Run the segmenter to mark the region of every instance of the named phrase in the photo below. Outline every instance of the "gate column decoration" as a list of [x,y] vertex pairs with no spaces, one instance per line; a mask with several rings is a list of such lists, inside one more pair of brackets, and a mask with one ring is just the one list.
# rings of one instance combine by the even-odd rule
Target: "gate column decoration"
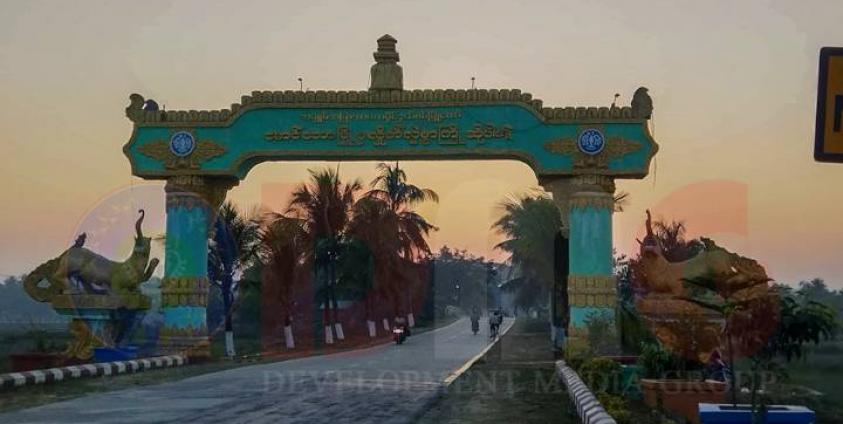
[[191,175],[181,175],[168,178],[165,186],[166,202],[165,275],[161,289],[164,326],[160,333],[159,347],[166,352],[187,352],[193,356],[202,356],[208,353],[208,332],[206,324],[206,312],[209,283],[207,277],[208,241],[216,214],[225,197],[226,192],[237,183],[237,179],[209,178]]
[[571,334],[581,334],[583,316],[595,308],[611,310],[611,225],[613,178],[645,178],[658,147],[647,128],[653,105],[645,87],[636,90],[630,106],[586,107],[545,107],[541,101],[516,89],[468,89],[406,90],[395,39],[387,35],[379,39],[368,91],[254,91],[226,109],[196,111],[160,110],[154,101],[132,93],[126,115],[133,123],[133,133],[123,149],[130,162],[133,175],[147,179],[166,180],[167,212],[165,280],[162,287],[165,321],[161,345],[164,351],[184,350],[207,351],[207,330],[204,311],[207,304],[207,240],[216,212],[227,191],[245,177],[255,165],[269,161],[321,160],[342,161],[367,160],[458,160],[511,159],[527,163],[547,190],[566,194],[554,197],[567,213],[566,231],[570,241]]
[[569,337],[575,340],[586,335],[586,320],[590,314],[605,314],[614,321],[617,301],[615,278],[613,274],[612,235],[612,213],[614,209],[614,183],[610,178],[600,175],[588,174],[571,178],[572,191],[567,210],[569,223],[570,245],[569,253],[570,273],[568,277],[568,292],[570,317],[568,329]]

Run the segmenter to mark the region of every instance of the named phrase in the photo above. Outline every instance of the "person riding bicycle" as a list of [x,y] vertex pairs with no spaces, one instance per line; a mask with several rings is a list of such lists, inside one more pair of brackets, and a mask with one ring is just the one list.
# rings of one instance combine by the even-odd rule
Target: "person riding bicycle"
[[489,314],[490,338],[497,337],[500,327],[502,320],[502,314],[497,310]]
[[479,310],[477,306],[473,306],[472,309],[470,318],[471,320],[471,324],[472,332],[476,335],[479,330],[480,311]]

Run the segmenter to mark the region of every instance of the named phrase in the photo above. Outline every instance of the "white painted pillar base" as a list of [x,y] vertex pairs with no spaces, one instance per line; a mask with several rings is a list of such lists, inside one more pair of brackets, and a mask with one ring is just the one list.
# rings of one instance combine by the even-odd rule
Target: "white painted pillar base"
[[226,331],[225,336],[225,348],[226,356],[231,357],[236,355],[233,336],[233,331]]
[[335,328],[338,340],[344,340],[344,334],[343,330],[342,325],[341,323],[335,323]]
[[414,315],[412,312],[407,315],[408,325],[411,328],[415,327],[415,324]]
[[294,338],[293,336],[292,327],[288,325],[284,327],[284,333],[286,346],[289,350],[295,348]]
[[390,327],[389,322],[387,318],[383,318],[383,324],[384,330],[388,332],[390,331]]
[[334,342],[333,333],[330,325],[326,325],[324,329],[325,329],[325,343],[328,344],[333,344]]
[[367,320],[367,324],[369,333],[369,336],[372,338],[376,337],[376,327],[375,322],[371,320]]

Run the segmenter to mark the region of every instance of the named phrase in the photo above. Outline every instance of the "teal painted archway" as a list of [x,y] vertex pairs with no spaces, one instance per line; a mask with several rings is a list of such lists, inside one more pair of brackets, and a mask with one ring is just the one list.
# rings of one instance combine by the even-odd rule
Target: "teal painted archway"
[[615,178],[644,178],[658,148],[647,127],[653,106],[645,88],[636,90],[631,106],[548,108],[529,94],[513,89],[429,90],[405,90],[394,39],[382,36],[372,69],[372,85],[368,91],[255,91],[227,109],[203,111],[164,111],[135,93],[126,112],[135,128],[123,150],[130,162],[133,174],[142,178],[167,180],[167,224],[165,277],[162,289],[165,322],[161,340],[168,351],[206,345],[205,310],[208,286],[206,271],[208,232],[216,209],[225,197],[225,193],[260,162],[282,160],[443,160],[514,159],[528,164],[559,205],[568,211],[566,227],[570,241],[568,291],[571,309],[570,336],[581,335],[585,316],[595,310],[614,311],[615,292],[612,268],[611,219]]

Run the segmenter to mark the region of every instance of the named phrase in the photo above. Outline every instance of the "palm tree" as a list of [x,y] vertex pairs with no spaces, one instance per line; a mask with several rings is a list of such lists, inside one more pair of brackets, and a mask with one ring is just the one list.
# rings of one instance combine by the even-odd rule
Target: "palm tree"
[[239,282],[235,281],[236,275],[243,272],[253,260],[258,238],[257,228],[254,221],[238,210],[232,202],[225,202],[220,208],[214,226],[215,231],[209,245],[208,264],[208,274],[210,283],[219,288],[223,302],[223,310],[225,318],[226,356],[235,356],[233,340],[232,309],[235,295],[239,288]]
[[536,300],[546,295],[553,286],[554,278],[554,257],[555,239],[562,226],[562,216],[560,210],[551,199],[542,193],[504,200],[500,205],[504,213],[491,227],[507,238],[494,247],[510,253],[509,261],[519,269],[521,276],[506,283],[511,289],[517,290],[516,303],[523,307],[534,305]]
[[393,292],[394,285],[390,284],[399,274],[400,260],[398,253],[402,250],[398,231],[397,215],[391,209],[387,203],[375,198],[365,197],[357,201],[354,207],[353,217],[348,229],[348,237],[367,247],[371,259],[373,284],[372,289],[364,299],[367,323],[369,327],[370,336],[374,338],[373,305],[375,300],[383,298],[397,298]]
[[324,310],[323,317],[326,324],[326,343],[333,343],[334,330],[340,340],[344,338],[341,325],[337,320],[337,302],[335,289],[336,281],[336,262],[340,248],[341,239],[349,222],[357,193],[362,189],[362,185],[358,179],[344,185],[340,179],[337,171],[325,169],[320,171],[310,170],[310,182],[299,185],[294,191],[286,213],[287,217],[299,219],[310,246],[307,263],[312,264],[324,282]]
[[621,191],[616,193],[613,197],[614,205],[614,212],[623,212],[626,206],[628,205],[630,196],[628,192]]
[[[399,243],[397,254],[408,265],[431,254],[426,238],[431,231],[437,231],[436,227],[428,222],[411,208],[425,201],[438,202],[439,197],[433,190],[416,186],[407,182],[407,175],[396,161],[394,167],[382,162],[377,165],[378,176],[370,183],[371,190],[366,194],[367,198],[381,201],[389,209],[385,212],[394,215],[387,220],[393,224]],[[407,291],[407,312],[411,326],[414,320],[412,306],[410,277],[407,266],[402,268],[404,276],[396,280],[404,280]],[[400,304],[397,298],[398,287],[392,288],[396,294],[395,303],[395,310]]]
[[295,348],[292,330],[292,288],[303,276],[302,270],[306,268],[309,236],[305,232],[303,221],[277,214],[270,214],[264,217],[263,224],[260,231],[260,242],[258,252],[267,274],[265,281],[278,285],[278,300],[282,309],[285,341],[287,348]]

